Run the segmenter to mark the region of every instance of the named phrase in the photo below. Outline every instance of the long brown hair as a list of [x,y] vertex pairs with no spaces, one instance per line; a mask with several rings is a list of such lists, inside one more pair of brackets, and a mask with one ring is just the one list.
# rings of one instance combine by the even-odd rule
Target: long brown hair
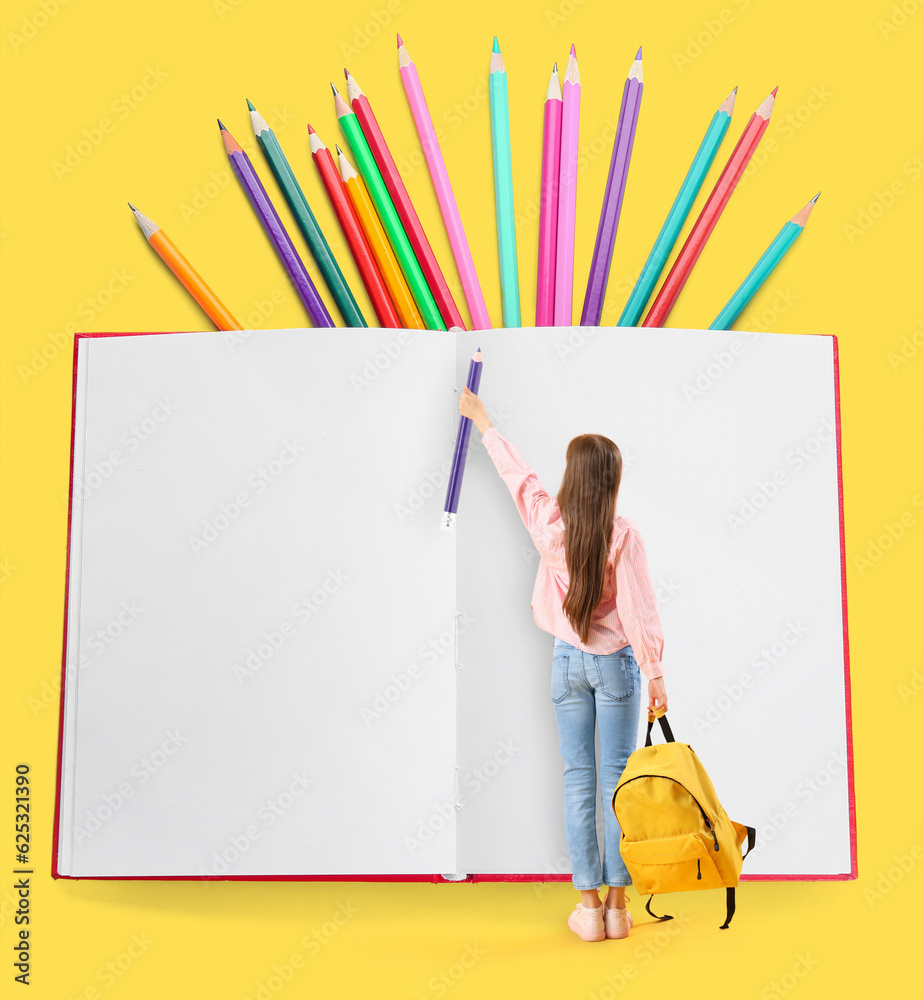
[[587,643],[592,615],[602,596],[608,552],[614,526],[615,511],[622,470],[622,458],[618,446],[607,437],[597,434],[584,434],[573,438],[567,446],[566,467],[557,499],[565,529],[565,554],[569,577],[569,588],[562,607],[582,643]]

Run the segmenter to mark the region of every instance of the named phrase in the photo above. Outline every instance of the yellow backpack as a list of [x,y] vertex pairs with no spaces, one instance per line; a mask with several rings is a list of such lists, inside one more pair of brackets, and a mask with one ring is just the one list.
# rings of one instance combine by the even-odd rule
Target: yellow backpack
[[[662,893],[726,887],[727,915],[721,930],[728,927],[735,910],[735,894],[743,859],[742,844],[746,839],[748,855],[755,843],[755,828],[731,821],[717,798],[712,782],[691,746],[675,741],[663,710],[656,712],[666,743],[652,746],[651,733],[656,714],[649,709],[646,744],[632,753],[613,794],[612,805],[621,830],[620,851],[625,864],[639,893]],[[652,916],[657,917],[650,908],[650,897],[645,907]],[[673,919],[670,914],[657,919]]]

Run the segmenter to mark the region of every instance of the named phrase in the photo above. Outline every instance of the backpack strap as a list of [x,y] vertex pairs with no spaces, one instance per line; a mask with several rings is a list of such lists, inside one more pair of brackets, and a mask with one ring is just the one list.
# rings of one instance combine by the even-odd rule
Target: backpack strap
[[[665,714],[661,712],[655,719],[659,719],[662,732],[667,742],[675,742],[672,731]],[[649,710],[645,747],[652,746],[651,734],[655,718],[654,713]]]
[[726,887],[726,917],[725,922],[721,925],[719,929],[727,929],[736,909],[735,887]]
[[673,915],[667,915],[659,916],[653,913],[650,907],[650,902],[653,897],[652,893],[646,904],[645,908],[649,914],[659,920],[665,921],[666,920],[673,919]]

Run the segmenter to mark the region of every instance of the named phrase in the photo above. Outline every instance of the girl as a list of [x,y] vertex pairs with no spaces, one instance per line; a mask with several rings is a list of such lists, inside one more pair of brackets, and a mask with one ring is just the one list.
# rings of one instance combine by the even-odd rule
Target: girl
[[[541,629],[554,634],[551,691],[564,767],[564,821],[573,884],[583,897],[568,918],[568,927],[585,941],[627,937],[633,920],[626,908],[625,887],[632,882],[619,852],[620,829],[611,805],[613,793],[636,742],[641,698],[640,671],[647,677],[650,709],[667,708],[661,663],[663,638],[642,540],[634,521],[615,514],[622,464],[619,448],[607,436],[586,433],[570,440],[566,454],[567,463],[558,497],[550,497],[514,446],[491,425],[482,401],[465,386],[459,405],[460,414],[471,419],[482,435],[482,442],[510,491],[522,519],[541,556],[532,601],[534,620]],[[596,793],[595,717],[599,717],[601,779],[605,829],[605,851],[601,867],[596,834]],[[604,883],[609,889],[602,903],[597,889]]]

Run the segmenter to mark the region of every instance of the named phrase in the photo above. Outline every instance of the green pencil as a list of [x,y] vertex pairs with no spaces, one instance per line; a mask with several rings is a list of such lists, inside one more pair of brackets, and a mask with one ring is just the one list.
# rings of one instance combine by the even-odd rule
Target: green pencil
[[802,232],[820,193],[819,191],[795,216],[784,225],[778,234],[708,329],[728,330]]
[[737,91],[736,87],[714,114],[691,165],[619,320],[617,326],[638,326],[641,315],[668,258],[730,124]]
[[256,138],[293,214],[347,327],[364,327],[368,326],[351,291],[315,218],[304,194],[274,133],[248,99],[251,121]]
[[338,119],[396,257],[425,324],[428,329],[445,331],[446,327],[413,250],[356,115],[349,107],[335,86],[331,82]]
[[511,148],[507,76],[498,41],[495,35],[490,63],[489,92],[497,230],[504,327],[521,327],[521,318],[511,160]]

